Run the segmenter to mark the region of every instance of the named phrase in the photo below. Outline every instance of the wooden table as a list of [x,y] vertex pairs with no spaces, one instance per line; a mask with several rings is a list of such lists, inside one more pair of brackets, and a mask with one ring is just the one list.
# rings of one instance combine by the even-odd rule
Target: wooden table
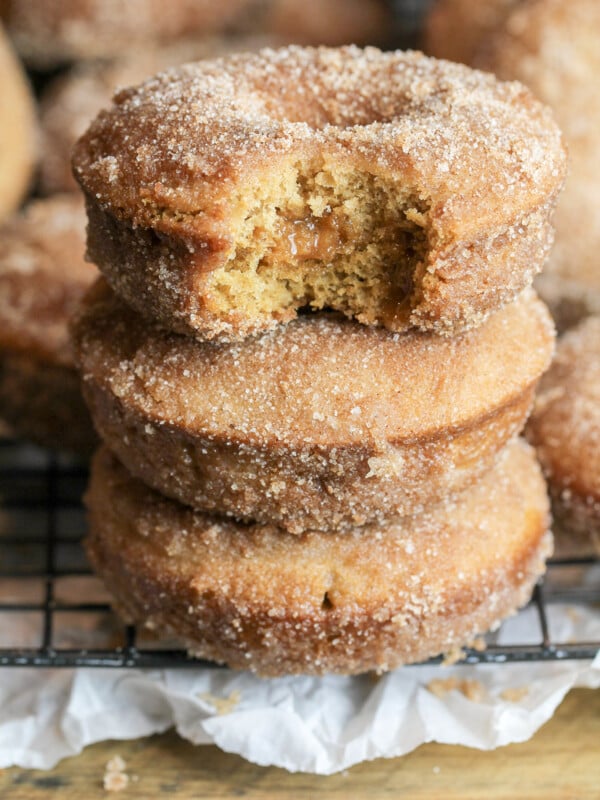
[[[91,800],[112,797],[134,800],[174,797],[183,800],[207,800],[214,798],[317,798],[328,799],[380,798],[469,800],[600,800],[600,691],[577,690],[570,693],[551,721],[529,742],[510,746],[488,753],[442,745],[425,745],[406,757],[360,764],[342,774],[326,777],[289,773],[277,768],[266,769],[248,763],[236,756],[223,753],[214,747],[195,747],[171,733],[130,742],[108,742],[89,747],[80,755],[62,762],[51,772],[15,769],[0,771],[0,799],[5,800]],[[130,783],[121,793],[107,794],[102,785],[106,763],[117,754],[125,761]]]

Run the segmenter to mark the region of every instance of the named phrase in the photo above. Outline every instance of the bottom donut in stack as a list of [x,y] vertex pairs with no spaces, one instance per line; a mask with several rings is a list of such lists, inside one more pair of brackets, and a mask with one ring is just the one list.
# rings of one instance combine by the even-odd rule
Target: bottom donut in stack
[[458,498],[401,521],[358,528],[343,534],[313,532],[295,535],[269,525],[246,525],[193,510],[160,495],[132,477],[106,448],[95,456],[87,502],[91,518],[87,548],[92,565],[110,588],[125,618],[183,638],[191,653],[264,675],[380,672],[455,650],[496,625],[526,602],[551,550],[548,503],[544,481],[532,450],[520,440],[508,443],[494,468]]

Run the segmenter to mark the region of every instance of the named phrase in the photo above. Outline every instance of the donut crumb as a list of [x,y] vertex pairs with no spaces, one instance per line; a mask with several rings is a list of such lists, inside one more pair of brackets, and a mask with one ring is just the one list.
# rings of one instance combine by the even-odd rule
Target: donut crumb
[[241,700],[241,693],[237,690],[233,690],[227,697],[219,697],[207,692],[198,694],[198,698],[212,705],[216,714],[220,716],[228,714],[238,706]]
[[484,687],[479,681],[470,679],[460,680],[454,676],[446,679],[435,679],[430,681],[426,687],[429,691],[437,697],[441,698],[451,691],[458,691],[464,695],[467,699],[473,702],[482,702],[484,695]]
[[523,699],[527,696],[529,692],[529,688],[525,686],[521,687],[510,687],[503,690],[500,694],[501,699],[512,703],[516,703]]
[[126,762],[117,754],[107,762],[103,779],[103,787],[106,792],[117,792],[125,790],[129,784],[129,775],[125,772],[126,766]]

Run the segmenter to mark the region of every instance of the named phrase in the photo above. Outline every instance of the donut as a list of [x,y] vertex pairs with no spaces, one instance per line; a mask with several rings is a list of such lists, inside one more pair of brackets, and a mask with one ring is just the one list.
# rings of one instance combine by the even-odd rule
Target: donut
[[[571,161],[569,175],[555,215],[556,241],[544,274],[539,277],[536,285],[542,297],[550,306],[559,328],[564,329],[588,314],[600,312],[600,215],[596,212],[600,201],[600,98],[596,89],[600,72],[600,4],[595,0],[572,0],[567,4],[561,0],[522,0],[511,4],[501,23],[482,38],[470,62],[475,66],[492,71],[501,79],[521,81],[553,109],[567,142]],[[447,0],[446,5],[455,7],[457,25],[470,27],[470,11],[460,3]],[[478,5],[495,7],[496,3],[488,1]]]
[[390,42],[395,31],[389,5],[385,0],[302,0],[269,0],[263,4],[264,12],[258,21],[261,31],[277,36],[289,43],[304,45],[324,45],[335,46],[351,44],[383,44],[386,40]]
[[557,533],[557,543],[562,551],[595,550],[600,555],[600,316],[588,318],[566,334],[559,342],[555,359],[550,369],[542,380],[532,416],[527,429],[528,438],[535,447],[549,482]]
[[0,221],[14,211],[19,205],[28,189],[37,157],[37,134],[35,106],[27,79],[5,36],[3,28],[0,23]]
[[98,58],[110,58],[142,51],[157,44],[173,42],[186,37],[210,35],[227,31],[236,19],[249,5],[249,0],[170,0],[167,8],[162,0],[9,0],[3,14],[7,28],[20,54],[28,64],[38,69],[45,69],[68,62]]
[[461,496],[419,516],[387,525],[354,530],[338,537],[316,532],[293,537],[274,527],[241,524],[192,511],[157,494],[132,477],[105,448],[94,459],[88,493],[89,533],[86,545],[91,564],[107,586],[125,619],[183,639],[192,654],[265,675],[383,672],[403,664],[418,662],[465,645],[526,603],[551,551],[546,488],[534,455],[523,442],[510,443],[495,468]]
[[274,35],[283,39],[286,43],[338,45],[345,44],[374,44],[390,40],[394,29],[389,8],[384,0],[305,0],[301,3],[289,0],[170,0],[167,11],[162,0],[8,0],[5,9],[0,3],[0,11],[22,57],[33,67],[46,68],[72,61],[121,57],[135,51],[140,52],[157,45],[193,38],[198,40],[216,34]]
[[75,354],[83,379],[83,390],[101,438],[134,475],[165,495],[201,510],[278,525],[290,531],[341,529],[413,513],[464,488],[490,467],[503,444],[522,429],[531,404],[537,381],[550,362],[553,350],[553,330],[546,310],[530,292],[495,314],[478,330],[451,339],[413,331],[402,335],[362,325],[332,313],[304,315],[272,332],[234,344],[197,341],[161,330],[123,304],[102,281],[90,290],[74,323]]
[[96,276],[96,269],[83,260],[85,241],[85,213],[81,199],[75,196],[57,196],[51,199],[32,202],[23,213],[6,220],[0,228],[0,409],[0,416],[14,433],[46,446],[89,455],[96,442],[92,424],[83,401],[66,324],[81,297]]
[[565,155],[557,128],[547,111],[519,84],[500,84],[491,76],[410,53],[351,47],[337,49],[292,47],[186,65],[117,95],[112,109],[102,112],[75,147],[74,172],[88,199],[88,252],[118,294],[141,313],[173,331],[203,339],[238,340],[295,318],[300,307],[331,308],[365,323],[400,331],[415,327],[449,335],[479,325],[491,311],[514,299],[541,267],[552,240],[550,214],[564,177]]
[[468,64],[472,62],[486,36],[497,29],[503,22],[513,8],[519,4],[522,0],[465,0],[435,0],[426,14],[423,35],[423,45],[425,52],[438,58]]

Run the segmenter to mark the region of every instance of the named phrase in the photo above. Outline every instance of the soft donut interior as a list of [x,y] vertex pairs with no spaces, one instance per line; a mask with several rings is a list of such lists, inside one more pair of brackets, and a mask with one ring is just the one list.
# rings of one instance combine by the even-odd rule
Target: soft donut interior
[[332,308],[367,323],[378,323],[393,328],[407,320],[416,288],[415,274],[423,262],[427,246],[426,217],[427,205],[410,190],[382,177],[335,165],[305,166],[293,164],[274,176],[258,181],[251,194],[241,199],[246,211],[235,237],[236,247],[225,267],[214,272],[211,278],[211,298],[219,313],[238,312],[275,317],[288,317],[290,310],[308,306],[315,309]]

